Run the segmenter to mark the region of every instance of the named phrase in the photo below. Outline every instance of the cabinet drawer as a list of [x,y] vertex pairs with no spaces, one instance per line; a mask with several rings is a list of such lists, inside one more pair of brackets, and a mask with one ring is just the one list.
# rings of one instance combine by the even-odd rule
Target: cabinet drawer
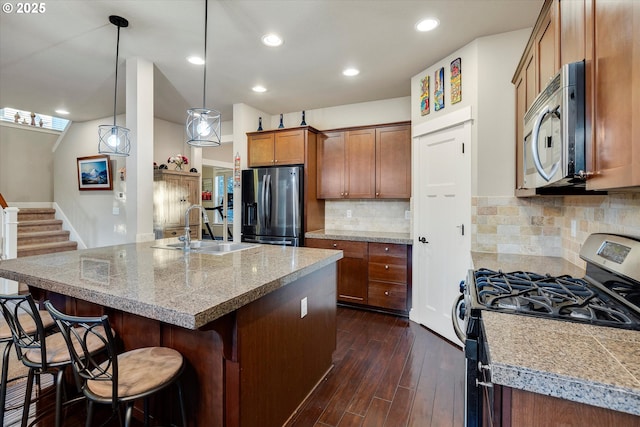
[[407,279],[407,269],[406,265],[389,264],[383,263],[375,263],[369,262],[368,267],[368,274],[369,280],[389,281],[391,282],[406,283]]
[[[162,235],[164,239],[165,238],[178,237],[184,235],[184,227],[174,227],[172,228],[165,228]],[[190,235],[192,239],[198,239],[198,231],[195,225],[193,225],[190,230]]]
[[390,264],[407,265],[407,245],[399,244],[369,243],[369,261],[372,262]]
[[368,301],[369,305],[378,307],[405,311],[407,308],[407,289],[405,285],[376,282],[369,282],[368,291]]
[[364,242],[322,239],[306,239],[304,244],[308,247],[311,247],[323,249],[331,249],[342,250],[344,253],[344,257],[367,259],[368,250],[368,243]]

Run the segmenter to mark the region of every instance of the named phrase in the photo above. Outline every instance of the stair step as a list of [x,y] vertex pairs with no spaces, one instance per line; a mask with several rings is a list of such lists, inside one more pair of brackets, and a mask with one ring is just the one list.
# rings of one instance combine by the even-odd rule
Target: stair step
[[18,248],[17,253],[17,257],[22,257],[52,253],[76,250],[77,248],[77,242],[69,241],[65,242],[41,243],[37,244],[27,245]]
[[61,230],[63,222],[62,220],[48,219],[43,220],[36,220],[18,221],[18,234],[32,232],[54,231]]
[[20,208],[18,215],[18,222],[25,221],[55,219],[55,209],[51,208]]
[[69,241],[70,232],[66,230],[56,230],[52,231],[30,232],[23,232],[19,233],[17,240],[18,248],[19,250],[22,246],[41,243],[47,243]]

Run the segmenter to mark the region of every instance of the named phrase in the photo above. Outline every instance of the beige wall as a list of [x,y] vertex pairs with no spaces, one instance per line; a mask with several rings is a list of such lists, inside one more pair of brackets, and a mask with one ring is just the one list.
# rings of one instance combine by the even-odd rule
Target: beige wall
[[0,126],[0,192],[9,203],[53,202],[53,155],[52,150],[59,136],[59,133],[37,129],[23,128],[19,125],[2,124]]

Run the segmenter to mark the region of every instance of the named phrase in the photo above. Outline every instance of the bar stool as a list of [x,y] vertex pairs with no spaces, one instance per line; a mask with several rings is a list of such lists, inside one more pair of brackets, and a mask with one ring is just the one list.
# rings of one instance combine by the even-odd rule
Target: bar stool
[[[6,408],[6,399],[8,384],[13,381],[23,378],[25,376],[19,376],[15,378],[8,379],[8,370],[10,358],[10,352],[13,345],[13,337],[9,326],[3,315],[0,319],[0,346],[5,345],[2,358],[2,367],[0,381],[0,424],[4,421],[5,413],[7,409],[16,409],[14,408]],[[25,333],[34,335],[36,332],[36,325],[33,321],[31,316],[25,313],[19,314],[20,322],[25,329]],[[55,326],[55,322],[46,310],[40,310],[39,313],[45,332],[49,331]]]
[[[31,295],[25,295],[0,295],[0,304],[3,314],[11,332],[19,360],[29,369],[27,379],[21,427],[26,427],[29,415],[34,377],[44,374],[53,374],[56,391],[55,418],[55,426],[60,427],[62,411],[63,377],[65,369],[71,362],[64,336],[59,332],[50,335],[46,335],[43,321]],[[99,339],[93,339],[86,343],[88,354],[94,355],[104,349],[104,342]],[[35,325],[35,333],[29,333],[29,325]]]
[[[177,387],[183,427],[186,427],[186,416],[180,377],[185,368],[184,358],[178,351],[165,347],[149,347],[137,349],[118,354],[107,316],[95,317],[79,317],[66,315],[55,309],[48,300],[44,304],[56,322],[67,343],[73,361],[72,365],[77,379],[83,380],[82,390],[88,401],[86,427],[90,427],[93,413],[93,403],[110,404],[113,411],[109,421],[117,415],[121,421],[120,403],[126,404],[125,427],[130,427],[134,401],[144,397],[144,422],[146,427],[149,421],[148,404],[149,396],[164,389],[173,384]],[[101,363],[88,355],[86,343],[97,336],[105,341],[108,359]],[[95,331],[105,331],[106,339]],[[74,347],[75,341],[81,345]]]

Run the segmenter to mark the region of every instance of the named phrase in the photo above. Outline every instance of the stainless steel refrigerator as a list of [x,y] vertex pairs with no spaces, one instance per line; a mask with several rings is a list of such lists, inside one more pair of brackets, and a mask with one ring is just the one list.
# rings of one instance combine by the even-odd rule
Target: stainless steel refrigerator
[[304,241],[303,211],[304,207],[303,188],[303,166],[287,166],[282,167],[256,168],[242,171],[242,241],[260,243],[296,246],[302,246]]

